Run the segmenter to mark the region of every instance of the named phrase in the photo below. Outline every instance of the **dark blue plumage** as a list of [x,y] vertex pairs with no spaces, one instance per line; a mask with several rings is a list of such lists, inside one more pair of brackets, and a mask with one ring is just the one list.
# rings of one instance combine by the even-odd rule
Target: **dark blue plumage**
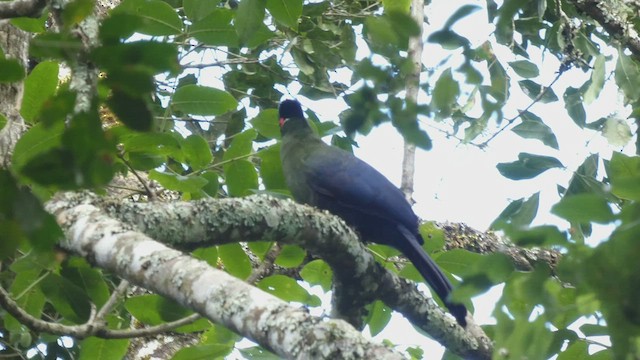
[[466,308],[462,305],[449,302],[447,298],[453,286],[439,268],[420,246],[425,242],[418,231],[419,220],[404,197],[401,191],[376,170],[351,154],[338,148],[327,145],[311,130],[297,101],[285,100],[280,104],[279,113],[282,138],[281,156],[285,178],[293,196],[297,201],[325,209],[339,216],[356,229],[363,239],[392,246],[401,251],[416,267],[432,288],[445,303],[460,325],[466,325]]

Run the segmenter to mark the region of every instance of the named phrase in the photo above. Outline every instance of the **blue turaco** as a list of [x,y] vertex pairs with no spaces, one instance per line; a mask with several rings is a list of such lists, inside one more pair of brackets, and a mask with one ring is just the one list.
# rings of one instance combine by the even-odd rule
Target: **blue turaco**
[[435,292],[440,297],[461,326],[466,326],[467,309],[461,304],[450,302],[448,297],[452,289],[451,283],[421,246],[424,241],[418,230],[419,220],[401,191],[375,169],[350,153],[338,148],[325,144],[312,130],[304,116],[300,103],[294,100],[284,100],[279,107],[279,122],[282,136],[281,159],[286,182],[295,200],[330,212],[340,217],[357,231],[364,240],[388,245],[397,248],[410,260]]

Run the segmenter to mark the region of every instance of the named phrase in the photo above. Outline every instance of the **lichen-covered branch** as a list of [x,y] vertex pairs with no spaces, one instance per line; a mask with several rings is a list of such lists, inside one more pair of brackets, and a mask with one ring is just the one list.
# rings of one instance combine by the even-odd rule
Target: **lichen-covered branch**
[[20,17],[37,17],[41,16],[43,10],[47,4],[47,0],[13,0],[11,1],[4,1],[0,2],[0,19],[6,19]]
[[[407,312],[416,324],[453,352],[465,357],[489,358],[490,348],[486,347],[486,335],[474,335],[470,329],[453,332],[447,330],[456,326],[455,321],[410,282],[399,277],[378,264],[353,232],[338,218],[328,213],[290,201],[264,196],[251,196],[246,198],[206,199],[188,202],[150,203],[129,203],[98,198],[85,194],[69,194],[64,195],[68,202],[78,202],[89,201],[153,238],[181,249],[193,249],[201,246],[243,241],[275,240],[284,243],[298,244],[313,254],[323,259],[334,269],[335,282],[334,311],[342,317],[351,320],[360,314],[349,314],[350,307],[358,308],[376,299],[381,299],[394,309]],[[418,303],[415,299],[420,299],[419,308],[411,311],[405,310]]]
[[640,60],[640,37],[634,27],[634,20],[637,16],[637,10],[629,9],[625,2],[606,0],[567,0],[572,4],[580,11],[596,21],[613,37],[619,40],[632,52],[636,59]]
[[562,255],[559,251],[553,249],[543,248],[523,248],[515,245],[507,240],[501,238],[490,232],[481,232],[459,223],[443,223],[438,226],[444,230],[447,249],[458,248],[482,254],[494,253],[498,252],[507,255],[511,260],[517,270],[522,271],[529,271],[533,270],[536,264],[543,263],[547,265],[550,269],[555,269]]
[[357,331],[342,320],[324,320],[310,315],[302,308],[292,306],[269,294],[187,255],[164,245],[137,231],[130,225],[122,223],[108,216],[100,209],[86,202],[79,201],[77,194],[67,193],[58,196],[47,204],[47,209],[55,215],[67,238],[60,244],[65,248],[86,258],[96,265],[113,272],[134,283],[168,297],[214,321],[223,325],[255,341],[279,355],[288,358],[401,359],[400,355],[385,347],[368,341]]

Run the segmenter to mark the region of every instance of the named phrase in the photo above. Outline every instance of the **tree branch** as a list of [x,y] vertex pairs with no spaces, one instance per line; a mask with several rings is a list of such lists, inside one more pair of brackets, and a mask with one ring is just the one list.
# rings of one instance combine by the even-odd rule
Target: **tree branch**
[[345,358],[400,359],[400,355],[381,345],[372,343],[344,321],[338,320],[324,320],[310,315],[302,308],[297,308],[222,271],[212,268],[205,262],[193,258],[157,242],[127,225],[105,215],[103,211],[90,204],[76,193],[62,193],[47,204],[47,209],[54,214],[66,235],[66,240],[61,243],[63,247],[88,259],[93,263],[122,276],[130,281],[176,301],[183,305],[193,309],[207,318],[251,339],[277,354],[289,358]]
[[21,17],[29,17],[36,18],[41,16],[43,9],[47,6],[48,0],[14,0],[12,1],[0,1],[0,19],[5,19]]
[[636,59],[640,61],[640,38],[637,32],[634,28],[634,20],[631,16],[635,17],[632,11],[625,13],[624,8],[620,3],[607,0],[568,0],[568,2],[574,5],[578,11],[588,16],[596,21],[613,37],[621,41],[633,54]]
[[[91,202],[124,222],[134,225],[143,233],[177,248],[186,249],[242,241],[257,241],[266,240],[299,245],[326,261],[333,268],[335,277],[334,309],[351,320],[360,314],[350,316],[347,309],[365,304],[376,299],[382,299],[391,307],[414,319],[416,324],[453,352],[467,358],[490,358],[491,349],[486,347],[486,336],[477,332],[447,331],[457,326],[453,318],[449,316],[428,297],[419,291],[414,284],[383,268],[373,257],[351,229],[338,217],[292,201],[263,196],[252,196],[244,198],[209,199],[187,202],[155,203],[124,203],[82,194],[68,193],[61,195],[65,202]],[[411,311],[405,310],[418,303],[415,299],[421,299],[418,308]],[[477,326],[472,324],[469,329]]]

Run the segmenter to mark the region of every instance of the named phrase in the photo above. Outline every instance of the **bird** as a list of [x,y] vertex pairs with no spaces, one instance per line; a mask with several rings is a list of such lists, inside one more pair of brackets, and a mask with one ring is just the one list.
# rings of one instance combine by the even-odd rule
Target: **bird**
[[464,305],[449,301],[449,296],[453,288],[451,283],[442,271],[421,246],[425,242],[419,232],[419,219],[402,192],[383,175],[375,169],[349,152],[327,144],[313,131],[305,117],[300,102],[288,99],[281,102],[278,110],[281,135],[281,155],[282,168],[286,183],[295,201],[322,209],[340,217],[366,241],[388,245],[397,249],[408,258],[443,302],[460,325],[465,328],[467,311]]

